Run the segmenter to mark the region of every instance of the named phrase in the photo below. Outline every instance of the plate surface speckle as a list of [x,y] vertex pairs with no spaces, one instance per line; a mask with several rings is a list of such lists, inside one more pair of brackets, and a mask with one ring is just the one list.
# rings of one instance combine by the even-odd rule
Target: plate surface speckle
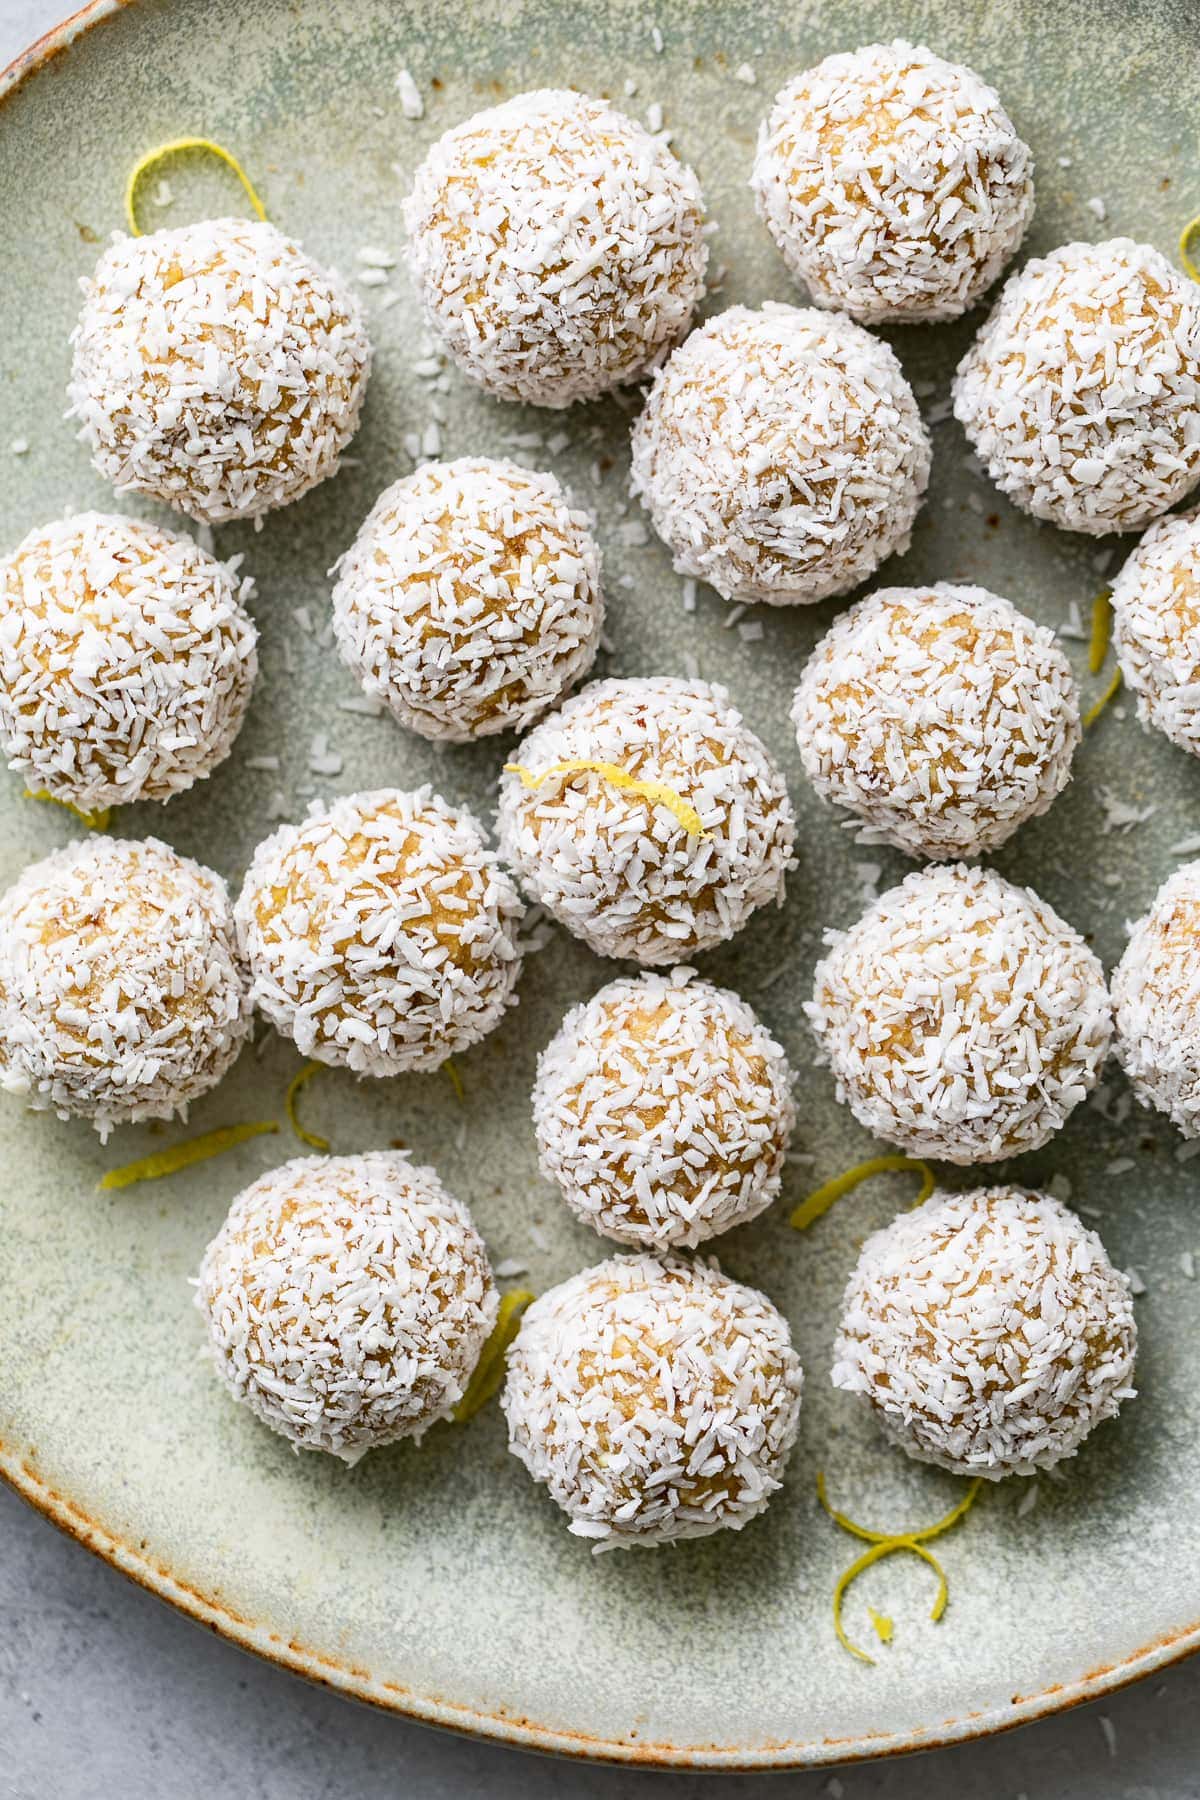
[[[929,1623],[930,1575],[912,1559],[893,1558],[851,1596],[849,1627],[867,1636],[866,1599],[896,1617],[896,1638],[867,1669],[837,1651],[828,1601],[853,1548],[817,1510],[813,1475],[823,1466],[836,1504],[882,1527],[936,1519],[962,1485],[904,1461],[826,1380],[837,1302],[859,1240],[909,1197],[903,1179],[879,1179],[799,1237],[786,1214],[806,1188],[871,1151],[812,1059],[801,1012],[824,926],[850,923],[868,890],[906,872],[898,854],[857,845],[804,782],[786,714],[802,659],[842,603],[752,614],[763,635],[741,634],[710,590],[685,614],[682,584],[626,494],[629,396],[565,416],[496,406],[451,373],[443,394],[412,373],[424,338],[401,267],[364,293],[378,354],[363,429],[343,474],[263,528],[222,527],[219,551],[246,553],[262,635],[261,682],[235,756],[209,781],[162,809],[128,808],[116,828],[158,834],[237,881],[281,794],[296,817],[312,794],[426,781],[489,818],[504,741],[441,749],[342,707],[357,691],[328,643],[328,570],[385,484],[410,468],[404,440],[438,420],[443,454],[511,454],[555,468],[600,518],[612,646],[598,673],[699,673],[722,681],[784,764],[799,815],[801,863],[786,904],[701,964],[759,1008],[800,1069],[797,1153],[780,1204],[717,1246],[729,1272],[763,1286],[788,1314],[808,1375],[802,1430],[785,1490],[744,1534],[594,1560],[506,1451],[499,1409],[346,1468],[293,1453],[227,1400],[204,1364],[189,1281],[234,1192],[295,1146],[267,1137],[169,1181],[98,1195],[99,1174],[183,1132],[125,1128],[103,1150],[88,1128],[1,1106],[0,1467],[28,1496],[138,1578],[249,1646],[355,1693],[426,1719],[569,1752],[675,1763],[782,1766],[911,1748],[1002,1726],[1099,1691],[1200,1644],[1200,1573],[1179,1550],[1200,1532],[1193,1458],[1200,1422],[1200,1287],[1183,1272],[1200,1241],[1192,1169],[1164,1121],[1121,1111],[1116,1073],[1056,1142],[1009,1167],[1028,1183],[1058,1182],[1142,1280],[1140,1398],[1018,1513],[1027,1483],[989,1490],[943,1550],[952,1602],[940,1625]],[[120,216],[127,169],[150,144],[195,131],[237,150],[276,221],[348,274],[364,245],[401,253],[400,197],[426,145],[452,122],[525,86],[570,84],[608,94],[643,119],[654,102],[705,187],[725,279],[706,307],[795,297],[746,190],[757,122],[785,76],[828,51],[902,33],[971,63],[995,83],[1037,157],[1039,206],[1027,250],[1126,232],[1173,252],[1179,225],[1198,206],[1192,180],[1200,27],[1187,1],[796,3],[772,11],[730,0],[663,7],[658,55],[645,1],[275,0],[144,0],[116,9],[105,0],[89,29],[11,82],[0,116],[7,213],[0,286],[0,550],[61,509],[113,505],[61,417],[77,283]],[[331,1071],[305,1090],[304,1115],[342,1150],[404,1140],[470,1205],[496,1259],[520,1258],[538,1291],[605,1253],[539,1179],[527,1106],[535,1059],[567,1007],[616,972],[558,934],[527,966],[517,1011],[461,1063],[466,1105],[439,1076],[363,1085]],[[1107,966],[1200,821],[1200,777],[1190,759],[1143,731],[1119,700],[1086,737],[1070,791],[994,860],[1090,935]],[[1015,514],[978,475],[947,406],[948,378],[980,314],[952,326],[889,332],[933,426],[934,476],[910,553],[883,578],[978,580],[1055,627],[1090,602],[1121,548],[1067,537]],[[271,1035],[192,1114],[192,1130],[281,1113],[295,1054]],[[78,829],[0,781],[0,881]],[[175,163],[172,207],[146,220],[172,223],[239,205],[218,172]],[[427,103],[422,122],[404,119],[394,76],[409,67]],[[308,773],[318,732],[345,760],[336,782]],[[1067,644],[1088,701],[1100,690],[1078,639]],[[1131,830],[1111,828],[1114,802],[1148,812]],[[280,758],[279,776],[249,769],[264,754]]]

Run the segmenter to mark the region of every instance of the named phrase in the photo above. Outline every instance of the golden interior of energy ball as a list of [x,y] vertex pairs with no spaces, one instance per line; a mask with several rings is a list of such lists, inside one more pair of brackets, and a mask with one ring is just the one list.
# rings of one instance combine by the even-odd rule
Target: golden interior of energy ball
[[777,1491],[796,1432],[803,1377],[786,1322],[764,1295],[725,1276],[713,1263],[639,1254],[616,1258],[580,1273],[543,1295],[528,1309],[509,1355],[504,1400],[512,1450],[571,1518],[570,1530],[603,1548],[656,1544],[746,1525]]
[[231,1392],[265,1423],[300,1447],[326,1451],[354,1463],[366,1450],[406,1437],[419,1438],[431,1424],[447,1417],[460,1400],[496,1317],[498,1305],[485,1248],[465,1208],[446,1192],[432,1169],[411,1166],[405,1154],[376,1152],[349,1156],[297,1159],[267,1173],[237,1197],[202,1262],[197,1294],[218,1373]]
[[500,398],[560,408],[636,379],[684,332],[703,293],[707,255],[700,185],[665,143],[601,100],[563,89],[522,93],[463,122],[437,141],[418,171],[405,208],[409,262],[427,315],[462,371]]
[[383,699],[400,723],[430,739],[455,742],[528,726],[591,666],[604,620],[599,554],[587,515],[572,506],[555,478],[497,459],[461,458],[448,463],[432,462],[383,492],[349,552],[340,560],[333,598],[334,628],[343,656],[368,693]]
[[112,241],[86,285],[84,305],[73,338],[70,410],[101,474],[119,490],[141,491],[205,523],[257,516],[298,498],[332,473],[356,429],[372,355],[361,308],[350,286],[312,261],[297,243],[266,222],[227,217]]
[[185,536],[117,515],[84,513],[33,531],[0,567],[0,745],[34,790],[90,812],[141,800],[164,801],[206,775],[228,755],[244,718],[257,672],[256,630],[242,603],[254,586]]
[[251,1026],[250,1000],[225,884],[220,877],[154,839],[116,840],[95,834],[28,867],[0,901],[0,1085],[38,1107],[91,1120],[103,1137],[114,1123],[171,1117],[216,1084],[235,1058]]
[[434,1067],[487,1034],[513,1001],[522,957],[516,935],[523,910],[513,887],[472,816],[449,807],[427,788],[411,792],[389,789],[343,797],[327,809],[316,808],[301,826],[286,826],[258,848],[236,906],[239,933],[251,969],[255,1003],[306,1055],[375,1076]]

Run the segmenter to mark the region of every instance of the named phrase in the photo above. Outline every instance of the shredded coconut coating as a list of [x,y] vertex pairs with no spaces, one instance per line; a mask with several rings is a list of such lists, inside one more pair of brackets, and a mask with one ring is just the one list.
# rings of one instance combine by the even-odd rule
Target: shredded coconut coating
[[1141,1105],[1165,1113],[1186,1138],[1200,1137],[1200,860],[1180,867],[1160,888],[1148,913],[1134,925],[1124,954],[1113,975],[1112,988],[1116,1028],[1115,1052]]
[[930,473],[930,444],[913,395],[891,348],[844,316],[770,303],[757,311],[735,306],[693,332],[660,370],[632,434],[632,491],[643,501],[679,572],[709,582],[726,600],[808,604],[847,591],[871,575],[888,556],[906,551]]
[[1003,1186],[962,1193],[939,1192],[867,1239],[847,1289],[834,1353],[833,1386],[864,1397],[890,1440],[914,1458],[957,1474],[994,1480],[1050,1468],[1074,1454],[1094,1427],[1131,1398],[1137,1338],[1129,1279],[1113,1267],[1097,1234],[1047,1194]]
[[849,931],[827,933],[828,952],[816,969],[813,999],[805,1008],[823,1056],[832,1066],[838,1093],[867,1131],[917,1156],[961,1164],[996,1161],[1043,1145],[1095,1085],[1112,1036],[1111,1008],[1101,965],[1080,936],[1031,890],[1011,885],[993,871],[957,864],[916,871],[880,898]]
[[525,730],[592,666],[604,618],[599,555],[588,514],[572,507],[554,475],[530,472],[510,462],[466,457],[449,463],[431,463],[383,492],[350,550],[339,561],[333,599],[334,630],[344,659],[367,692],[385,702],[400,724],[432,740],[458,742],[513,729]]
[[1124,683],[1136,697],[1138,715],[1144,726],[1157,728],[1181,749],[1200,755],[1200,511],[1161,519],[1151,527],[1123,566],[1112,587],[1113,635]]
[[362,311],[347,283],[312,262],[297,244],[264,222],[226,217],[132,238],[117,234],[90,278],[83,279],[84,305],[75,331],[68,417],[76,418],[97,470],[120,492],[141,491],[204,523],[256,517],[295,500],[332,474],[357,428],[371,357]]
[[803,1377],[785,1319],[762,1293],[726,1277],[714,1262],[641,1254],[614,1257],[549,1290],[528,1308],[511,1351],[502,1403],[508,1420],[510,1448],[570,1518],[570,1532],[592,1540],[596,1550],[649,1546],[746,1526],[779,1488],[797,1430]]
[[1062,528],[1095,535],[1140,530],[1186,495],[1200,477],[1200,293],[1157,250],[1120,238],[1097,244],[1071,243],[1029,263],[1006,283],[995,307],[960,365],[953,384],[954,412],[994,483],[1019,507]]
[[0,748],[31,788],[90,812],[141,800],[165,801],[208,774],[228,756],[247,710],[257,670],[256,630],[243,605],[254,585],[183,536],[121,516],[84,513],[34,530],[0,566]]
[[229,896],[222,878],[155,839],[117,840],[96,834],[60,849],[27,868],[0,900],[0,1086],[36,1109],[89,1120],[104,1139],[115,1124],[173,1117],[216,1084],[232,1064],[249,1032],[252,1018],[248,984],[237,950]]
[[654,677],[593,682],[523,740],[513,761],[537,775],[561,763],[582,759],[614,764],[636,779],[664,784],[697,811],[705,835],[691,835],[667,805],[620,789],[595,770],[578,768],[551,776],[532,792],[511,771],[501,778],[498,826],[501,854],[533,899],[599,954],[654,965],[678,963],[735,935],[760,905],[783,903],[786,874],[793,866],[794,816],[783,775],[758,737],[746,726],[723,687],[699,681]]
[[474,818],[424,788],[411,792],[385,789],[343,796],[327,808],[315,802],[303,824],[283,826],[256,850],[235,909],[239,940],[251,971],[254,1004],[306,1056],[374,1077],[432,1068],[483,1039],[513,1003],[522,959],[517,935],[523,911],[519,897]]
[[239,1195],[200,1264],[196,1301],[205,1318],[213,1361],[221,1381],[258,1419],[301,1449],[326,1451],[352,1465],[369,1449],[409,1437],[419,1440],[431,1424],[448,1417],[461,1398],[495,1321],[498,1304],[486,1251],[465,1207],[446,1192],[433,1169],[411,1166],[405,1153],[374,1152],[350,1156],[296,1159],[267,1173]]
[[804,284],[815,304],[845,312],[863,324],[929,322],[958,317],[994,282],[1019,245],[1034,210],[1033,160],[995,91],[970,69],[900,39],[830,56],[785,84],[761,130],[751,181],[760,214],[794,276]]
[[657,138],[601,100],[560,89],[521,94],[452,128],[430,149],[404,205],[409,265],[426,315],[460,369],[498,398],[560,409],[639,379],[686,330],[703,293],[708,254],[701,193],[695,175],[677,160],[662,137]]
[[930,587],[881,589],[839,616],[813,652],[796,691],[792,714],[804,768],[820,795],[863,818],[879,836],[912,856],[934,859],[979,856],[1006,841],[1024,820],[1045,812],[1067,783],[1080,733],[1078,694],[1069,663],[1052,631],[1037,625],[1004,599],[978,587],[939,583]]
[[615,980],[570,1013],[540,1059],[533,1096],[533,1115],[542,1173],[559,1187],[571,1211],[600,1234],[645,1249],[692,1246],[759,1215],[776,1198],[795,1113],[791,1073],[784,1053],[744,1000],[682,969]]

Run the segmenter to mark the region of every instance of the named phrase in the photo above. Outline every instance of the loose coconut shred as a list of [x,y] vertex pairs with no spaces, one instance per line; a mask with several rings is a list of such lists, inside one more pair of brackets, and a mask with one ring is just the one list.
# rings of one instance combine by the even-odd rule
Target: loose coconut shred
[[1027,819],[1045,812],[1068,782],[1080,731],[1078,695],[1070,666],[1053,633],[984,588],[940,583],[930,588],[888,588],[870,595],[839,617],[815,649],[804,671],[791,709],[804,768],[820,794],[863,818],[886,840],[915,857],[975,857],[998,847]]
[[694,331],[660,371],[632,435],[632,484],[683,575],[705,580],[727,599],[785,604],[810,603],[848,590],[872,574],[886,557],[905,552],[930,473],[930,444],[913,395],[891,348],[842,315],[769,303],[758,311],[736,306]]
[[32,788],[88,813],[140,800],[164,801],[206,775],[228,755],[246,712],[257,670],[256,631],[243,605],[254,586],[185,537],[129,518],[87,512],[33,531],[0,567],[0,742],[12,768],[23,773]]
[[1156,250],[1123,238],[1097,244],[1071,243],[1029,263],[1010,279],[954,378],[954,412],[995,484],[1018,506],[1065,529],[1094,534],[1140,530],[1182,498],[1200,478],[1200,292]]
[[426,787],[411,793],[388,789],[342,797],[327,808],[315,804],[302,825],[286,825],[258,847],[235,908],[239,935],[252,972],[255,1004],[306,1056],[375,1077],[433,1068],[486,1036],[513,1002],[522,959],[517,935],[524,908],[477,823],[467,812],[453,809]]
[[133,238],[117,235],[82,288],[86,299],[74,334],[69,416],[77,419],[99,473],[119,491],[142,491],[203,523],[256,517],[294,500],[332,474],[357,427],[371,356],[359,303],[341,278],[316,266],[298,245],[267,223],[227,217]]
[[995,1161],[1045,1144],[1094,1087],[1112,1037],[1111,1008],[1101,965],[1080,936],[1031,890],[1011,885],[993,871],[959,864],[920,870],[883,895],[849,931],[827,933],[828,953],[816,969],[813,999],[804,1009],[837,1081],[837,1092],[868,1132],[917,1156],[962,1164]]
[[114,1124],[172,1117],[219,1081],[239,1052],[251,1026],[250,995],[237,951],[229,897],[223,879],[153,838],[135,841],[94,837],[65,847],[29,867],[0,900],[0,1086],[37,1108],[90,1120],[104,1139]]
[[335,567],[334,628],[342,654],[368,694],[383,700],[400,723],[430,739],[457,742],[512,729],[525,730],[591,666],[603,623],[599,554],[587,515],[571,507],[557,480],[505,461],[467,458],[428,465],[383,492],[351,548]]
[[676,968],[668,975],[647,974],[615,981],[570,1013],[540,1059],[533,1097],[533,1117],[543,1174],[558,1185],[572,1211],[602,1235],[643,1247],[693,1246],[762,1212],[777,1195],[794,1114],[791,1073],[782,1050],[739,996]]
[[519,95],[452,128],[431,148],[404,206],[409,263],[424,310],[460,369],[499,398],[561,408],[640,378],[686,329],[703,294],[707,255],[700,184],[664,142],[600,100],[567,91],[543,90]]
[[784,86],[761,130],[751,183],[761,215],[790,268],[820,306],[843,310],[862,323],[935,321],[957,317],[987,289],[1016,251],[1034,210],[1032,159],[995,91],[967,67],[945,61],[927,49],[898,40],[828,57]]
[[764,1295],[725,1276],[713,1262],[647,1255],[617,1256],[562,1283],[531,1304],[509,1356],[503,1402],[511,1449],[569,1517],[571,1533],[593,1540],[595,1551],[663,1543],[746,1526],[778,1490],[797,1430],[803,1376],[784,1318]]
[[431,1424],[452,1416],[495,1322],[498,1303],[484,1246],[464,1207],[447,1193],[432,1169],[412,1166],[404,1153],[376,1152],[344,1157],[295,1159],[263,1176],[236,1198],[201,1263],[196,1299],[206,1321],[216,1372],[235,1398],[299,1449],[323,1450],[352,1464],[373,1447],[424,1434]]
[[[793,815],[782,773],[719,686],[662,677],[594,682],[534,730],[516,752],[515,765],[502,776],[498,820],[501,852],[532,898],[601,955],[627,957],[649,966],[679,962],[732,936],[761,904],[782,903],[786,873],[793,867]],[[694,809],[702,834],[691,833],[672,807],[611,783],[595,764],[616,765],[631,776],[663,784]],[[534,777],[558,770],[527,790],[521,769]]]
[[1200,860],[1179,868],[1160,888],[1148,913],[1134,925],[1124,954],[1113,976],[1112,988],[1116,1023],[1116,1052],[1138,1101],[1167,1115],[1186,1138],[1200,1138]]
[[1099,1238],[1065,1207],[1045,1194],[1001,1186],[959,1194],[937,1192],[919,1210],[903,1213],[866,1241],[846,1291],[832,1370],[833,1386],[865,1397],[890,1440],[915,1458],[961,1475],[995,1480],[1049,1468],[1075,1453],[1090,1431],[1136,1394],[1132,1384],[1137,1338],[1129,1280],[1113,1268]]
[[1200,755],[1200,511],[1160,520],[1149,529],[1114,581],[1111,595],[1114,634],[1122,678],[1136,697],[1138,715],[1144,726],[1157,728],[1178,747]]

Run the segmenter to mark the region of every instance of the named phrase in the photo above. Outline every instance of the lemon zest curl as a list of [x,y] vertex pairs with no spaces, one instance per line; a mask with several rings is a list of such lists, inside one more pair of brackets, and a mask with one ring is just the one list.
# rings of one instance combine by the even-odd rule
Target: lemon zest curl
[[792,1212],[789,1223],[796,1230],[806,1230],[840,1199],[877,1174],[895,1171],[909,1171],[922,1176],[921,1186],[913,1207],[923,1204],[935,1190],[935,1176],[927,1162],[894,1154],[867,1159],[828,1181],[805,1197]]
[[240,182],[258,218],[266,223],[268,214],[241,164],[234,154],[211,139],[195,136],[188,136],[166,142],[148,151],[136,162],[127,180],[124,198],[124,207],[131,234],[135,238],[144,235],[138,223],[136,207],[137,190],[144,176],[160,162],[171,156],[190,151],[201,150],[214,156],[228,167]]
[[703,841],[709,836],[696,809],[674,789],[661,781],[637,778],[616,763],[592,759],[568,759],[554,764],[539,772],[534,772],[517,763],[505,763],[505,772],[516,773],[527,790],[535,790],[554,776],[581,771],[595,772],[620,791],[633,793],[670,811],[688,835]]
[[108,1171],[98,1184],[100,1190],[120,1189],[144,1181],[170,1175],[195,1164],[217,1156],[259,1135],[277,1133],[280,1125],[274,1120],[250,1122],[213,1130]]
[[311,1060],[301,1068],[288,1084],[285,1097],[285,1109],[288,1121],[294,1133],[300,1140],[319,1152],[327,1152],[331,1147],[328,1139],[304,1127],[298,1118],[296,1103],[300,1091],[313,1077],[322,1071],[325,1065]]
[[531,1291],[516,1288],[504,1294],[501,1299],[496,1324],[484,1345],[465,1392],[454,1408],[452,1416],[456,1422],[462,1423],[474,1416],[497,1392],[503,1379],[506,1351],[518,1332],[522,1313],[535,1297]]

